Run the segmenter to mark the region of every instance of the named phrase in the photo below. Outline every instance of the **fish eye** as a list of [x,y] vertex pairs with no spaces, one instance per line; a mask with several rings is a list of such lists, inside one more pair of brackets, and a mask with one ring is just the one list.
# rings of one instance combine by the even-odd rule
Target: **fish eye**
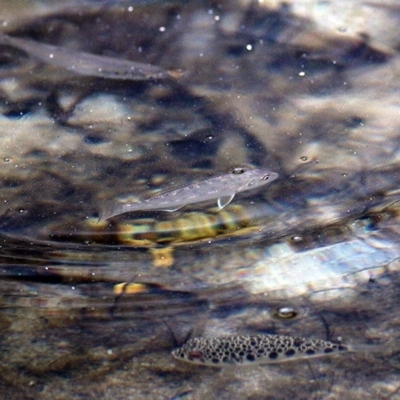
[[270,177],[270,175],[265,175],[260,179],[264,180],[268,180]]
[[288,306],[284,307],[281,307],[275,310],[274,315],[277,319],[292,319],[297,317],[299,313],[295,308]]
[[231,171],[232,174],[243,174],[245,172],[245,168],[237,167],[238,168],[233,168]]

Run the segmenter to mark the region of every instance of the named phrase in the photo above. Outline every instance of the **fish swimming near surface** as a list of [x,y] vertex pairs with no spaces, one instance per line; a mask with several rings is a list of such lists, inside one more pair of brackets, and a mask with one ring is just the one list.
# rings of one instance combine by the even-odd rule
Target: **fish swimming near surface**
[[279,335],[260,335],[243,335],[208,338],[194,338],[190,339],[181,347],[172,352],[173,357],[179,360],[194,364],[216,367],[220,367],[232,365],[260,365],[284,362],[296,359],[304,359],[314,357],[319,357],[351,350],[350,348],[341,344],[331,342],[317,339],[310,339]]
[[94,76],[110,79],[133,80],[163,79],[169,77],[179,77],[179,71],[168,71],[158,66],[112,57],[97,55],[89,53],[76,51],[63,47],[56,46],[25,39],[10,36],[4,33],[0,33],[0,44],[14,47],[23,51],[41,61],[49,64],[58,66],[81,75]]
[[99,220],[102,221],[114,216],[133,211],[155,210],[172,212],[177,210],[186,205],[216,199],[219,209],[223,208],[231,202],[236,193],[242,192],[262,186],[276,179],[278,174],[265,169],[261,169],[242,167],[232,168],[228,173],[216,176],[176,189],[159,193],[142,201],[135,202],[119,203],[114,202],[106,204],[100,214]]

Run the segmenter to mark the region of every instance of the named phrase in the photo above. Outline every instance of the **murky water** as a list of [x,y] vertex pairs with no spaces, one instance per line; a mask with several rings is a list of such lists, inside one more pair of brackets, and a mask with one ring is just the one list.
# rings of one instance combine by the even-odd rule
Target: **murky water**
[[[0,392],[11,399],[400,399],[400,316],[398,311],[400,275],[400,184],[398,96],[400,9],[395,2],[280,2],[72,1],[62,2],[1,1],[2,32],[24,40],[25,50],[10,43],[0,46],[0,348]],[[350,346],[357,351],[268,365],[215,369],[174,360],[170,352],[193,337],[271,334],[325,340]],[[100,209],[107,200],[132,201],[172,188],[185,186],[237,166],[252,166],[278,172],[279,178],[259,189],[238,193],[230,204],[219,211],[215,201],[191,204],[175,212],[137,211],[98,222]],[[136,79],[113,79],[129,62],[152,66],[169,74]],[[81,53],[90,61],[89,74],[73,67]],[[110,57],[125,61],[110,67]],[[47,62],[42,49],[52,49]],[[32,49],[25,47],[29,40],[37,43]]]

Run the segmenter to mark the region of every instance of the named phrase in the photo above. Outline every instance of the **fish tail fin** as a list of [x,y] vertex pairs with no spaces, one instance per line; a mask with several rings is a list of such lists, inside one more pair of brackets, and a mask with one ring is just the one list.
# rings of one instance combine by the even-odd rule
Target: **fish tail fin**
[[12,39],[8,35],[3,32],[0,31],[0,44],[3,45],[12,45]]
[[118,214],[118,212],[115,212],[116,206],[114,202],[108,201],[101,206],[99,213],[98,222],[101,222],[106,220]]
[[348,351],[352,352],[373,353],[383,353],[390,347],[387,342],[384,344],[358,344],[348,345]]
[[117,203],[113,201],[106,201],[102,206],[99,213],[99,217],[98,221],[100,222],[108,219],[114,216],[115,216],[132,211],[135,211],[139,209],[137,205],[141,203]]

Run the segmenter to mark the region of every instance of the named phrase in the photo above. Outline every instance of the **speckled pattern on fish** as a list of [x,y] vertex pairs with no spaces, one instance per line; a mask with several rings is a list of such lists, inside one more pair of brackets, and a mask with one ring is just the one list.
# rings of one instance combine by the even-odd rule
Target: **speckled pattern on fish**
[[235,365],[268,364],[288,361],[294,359],[306,358],[323,356],[349,350],[349,348],[343,345],[327,341],[316,339],[310,339],[279,335],[263,335],[249,335],[231,336],[211,338],[194,338],[190,339],[181,347],[173,351],[172,354],[176,359],[190,363],[209,366],[220,367],[227,365]]

